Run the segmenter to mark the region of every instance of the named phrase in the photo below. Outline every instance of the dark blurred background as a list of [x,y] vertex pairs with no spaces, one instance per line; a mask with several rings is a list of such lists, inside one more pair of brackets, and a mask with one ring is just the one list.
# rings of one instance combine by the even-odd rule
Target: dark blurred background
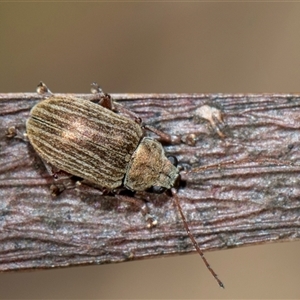
[[[38,81],[43,80],[53,92],[89,93],[91,82],[97,81],[107,93],[258,93],[269,92],[297,93],[300,89],[300,3],[191,3],[41,3],[28,3],[0,3],[0,92],[34,92]],[[226,290],[221,290],[206,269],[198,255],[187,255],[118,264],[55,270],[0,274],[0,298],[201,298],[300,298],[300,292],[300,242],[256,246],[206,253],[207,258],[225,284]]]

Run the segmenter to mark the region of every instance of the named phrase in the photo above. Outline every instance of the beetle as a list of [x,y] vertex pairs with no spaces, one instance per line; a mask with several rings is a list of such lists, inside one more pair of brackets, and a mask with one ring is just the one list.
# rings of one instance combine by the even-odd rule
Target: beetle
[[[113,101],[110,95],[104,94],[97,84],[93,84],[93,91],[99,94],[100,100],[98,104],[81,98],[56,96],[52,94],[44,84],[40,83],[37,90],[41,93],[49,93],[49,97],[39,102],[31,109],[30,116],[26,123],[26,130],[29,141],[37,153],[41,157],[50,173],[56,178],[61,171],[81,178],[105,190],[112,191],[123,188],[133,191],[145,191],[151,189],[158,191],[165,189],[170,190],[181,215],[185,228],[195,247],[205,264],[220,286],[224,286],[206,260],[194,237],[191,233],[179,202],[175,187],[180,178],[179,168],[167,158],[161,143],[155,139],[145,136],[145,129],[155,132],[162,140],[173,143],[181,142],[179,136],[171,136],[148,125],[143,125],[140,119],[133,113]],[[134,202],[138,204],[140,200],[134,198]],[[153,221],[152,226],[157,224]],[[112,110],[123,113],[117,113]]]

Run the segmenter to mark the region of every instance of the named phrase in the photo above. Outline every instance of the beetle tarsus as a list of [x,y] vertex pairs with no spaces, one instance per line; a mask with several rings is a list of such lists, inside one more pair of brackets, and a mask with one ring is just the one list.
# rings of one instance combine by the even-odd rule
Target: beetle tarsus
[[24,140],[22,141],[28,142],[27,134],[25,133],[23,133],[14,126],[11,126],[7,128],[6,133],[6,137],[10,138],[14,138]]
[[155,227],[158,223],[157,217],[153,215],[149,214],[148,213],[145,217],[147,224],[148,222],[147,227],[150,228],[151,228]]
[[55,197],[62,193],[65,189],[64,185],[55,184],[51,184],[50,189],[51,194],[54,198]]
[[98,95],[100,98],[99,102],[98,102],[101,106],[110,110],[114,110],[113,100],[112,99],[110,95],[106,93],[104,93],[102,89],[98,83],[94,82],[91,85],[91,93],[95,94],[99,94]]
[[40,82],[37,87],[36,90],[39,95],[49,94],[53,94],[52,93],[46,85],[46,84],[41,81]]

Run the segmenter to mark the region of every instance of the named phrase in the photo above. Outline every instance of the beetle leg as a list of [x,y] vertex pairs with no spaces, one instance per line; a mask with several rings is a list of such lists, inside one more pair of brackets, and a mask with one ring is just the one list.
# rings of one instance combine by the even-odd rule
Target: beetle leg
[[20,139],[26,142],[28,142],[27,134],[25,133],[23,133],[14,126],[11,126],[7,128],[6,133],[6,137],[11,138],[15,138]]
[[140,199],[133,197],[129,197],[124,195],[116,194],[115,197],[120,200],[128,202],[133,204],[140,208],[140,209],[148,224],[147,226],[150,228],[151,228],[157,225],[157,218],[153,215],[150,214],[150,211],[148,206],[146,202]]
[[109,94],[104,93],[100,86],[95,82],[90,85],[92,86],[91,91],[94,94],[99,94],[100,98],[99,104],[106,108],[123,114],[128,116],[133,119],[139,124],[141,124],[142,120],[141,119],[138,115],[131,111],[127,109],[119,103],[115,102]]
[[[97,94],[97,92],[100,96],[100,99],[99,104],[103,106],[104,107],[122,114],[127,116],[135,120],[135,122],[141,125],[142,125],[142,120],[138,115],[122,106],[122,105],[114,101],[113,100],[109,94],[105,94],[101,88],[98,84],[94,82],[90,85],[92,86],[91,91],[92,93]],[[161,142],[163,142],[171,144],[179,144],[183,141],[181,141],[181,137],[178,135],[170,135],[163,132],[149,125],[143,125],[142,127],[158,135]]]
[[50,189],[52,196],[56,196],[63,192],[64,190],[69,189],[73,189],[77,187],[78,186],[77,182],[72,179],[73,175],[66,172],[58,169],[53,166],[45,161],[45,160],[41,159],[49,175],[53,177],[53,182],[50,187]]
[[37,87],[36,89],[37,93],[41,95],[46,94],[52,94],[52,93],[46,85],[46,84],[41,81],[40,82]]
[[[55,180],[59,179],[63,179],[65,177],[69,177],[73,176],[53,166],[49,163],[45,161],[45,160],[41,158],[42,161],[44,165],[50,176],[52,176]],[[59,177],[61,175],[66,175],[63,178]]]
[[94,94],[99,94],[100,98],[99,102],[97,103],[104,107],[110,110],[114,110],[114,104],[112,99],[110,95],[103,92],[103,91],[99,85],[98,83],[94,82],[91,85],[91,92]]
[[142,122],[142,120],[138,115],[131,111],[127,109],[122,105],[116,102],[114,102],[114,110],[118,112],[118,113],[122,113],[122,114],[127,116],[133,119],[136,123],[141,124]]
[[104,107],[110,110],[113,110],[114,109],[114,105],[111,97],[109,94],[103,94],[100,99],[99,104]]
[[66,186],[62,183],[58,183],[54,184],[55,183],[51,184],[50,188],[50,192],[53,197],[55,197],[62,193],[66,188]]
[[179,144],[183,141],[181,141],[181,136],[179,135],[170,135],[162,131],[161,131],[150,125],[144,125],[143,127],[147,130],[148,130],[154,133],[159,136],[159,141],[162,142],[170,144]]

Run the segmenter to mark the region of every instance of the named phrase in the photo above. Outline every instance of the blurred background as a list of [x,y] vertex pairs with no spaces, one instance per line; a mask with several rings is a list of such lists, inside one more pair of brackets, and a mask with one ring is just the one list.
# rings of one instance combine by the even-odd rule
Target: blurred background
[[[260,93],[266,92],[285,93],[298,93],[300,89],[300,3],[197,3],[193,2],[169,3],[54,3],[32,2],[28,3],[0,3],[0,92],[34,92],[38,82],[42,80],[55,92],[89,93],[91,82],[96,81],[109,93]],[[261,245],[206,253],[206,257],[225,284],[226,290],[221,290],[196,254],[177,256],[118,264],[55,270],[0,274],[0,298],[200,298],[300,298],[300,279],[300,242]]]

